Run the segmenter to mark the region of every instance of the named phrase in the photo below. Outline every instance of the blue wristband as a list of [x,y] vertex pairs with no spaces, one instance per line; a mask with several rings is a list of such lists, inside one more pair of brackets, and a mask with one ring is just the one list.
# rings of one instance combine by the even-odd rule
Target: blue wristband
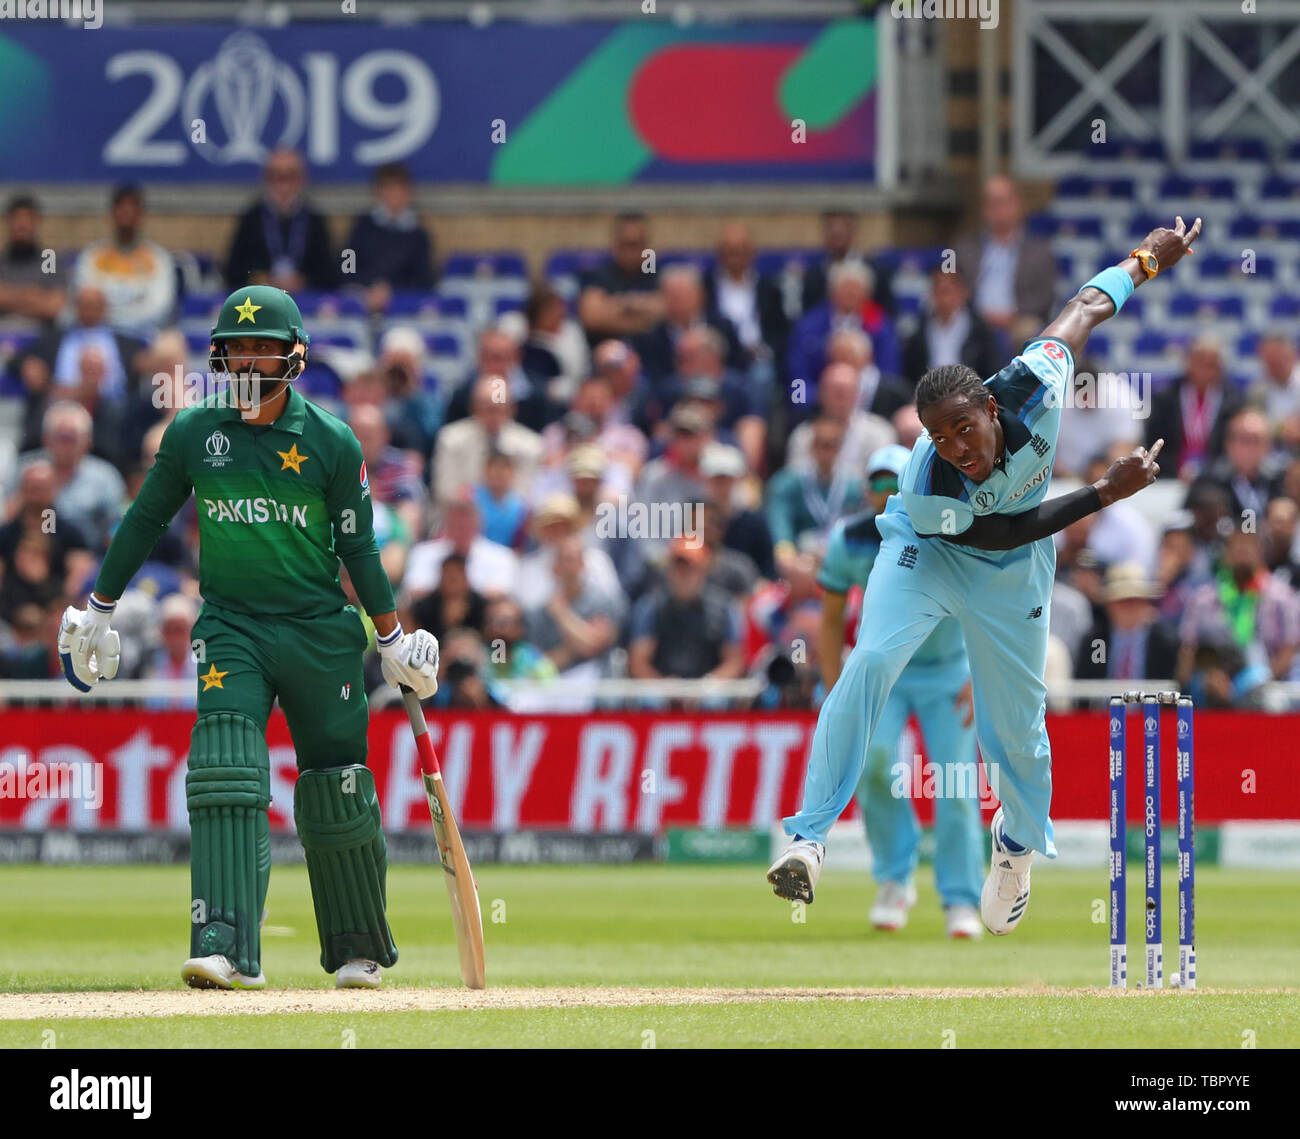
[[1124,304],[1134,291],[1135,285],[1129,273],[1117,266],[1111,266],[1098,273],[1081,288],[1094,287],[1107,294],[1114,304],[1117,313],[1121,310]]

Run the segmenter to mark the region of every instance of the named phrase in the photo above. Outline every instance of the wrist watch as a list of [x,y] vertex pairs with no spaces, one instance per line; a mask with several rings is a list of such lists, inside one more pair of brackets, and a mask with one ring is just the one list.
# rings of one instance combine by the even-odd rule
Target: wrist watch
[[1139,249],[1135,249],[1128,255],[1137,259],[1148,280],[1155,276],[1159,271],[1159,263],[1154,253]]

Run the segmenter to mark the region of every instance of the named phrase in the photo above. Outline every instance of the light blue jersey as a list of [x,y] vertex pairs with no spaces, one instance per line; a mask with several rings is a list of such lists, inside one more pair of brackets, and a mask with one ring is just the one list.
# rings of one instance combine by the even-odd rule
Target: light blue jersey
[[[846,595],[854,584],[865,587],[880,548],[881,538],[875,513],[866,511],[837,522],[832,529],[818,577],[818,583],[822,588]],[[968,672],[965,648],[958,623],[951,618],[939,622],[935,630],[911,658],[909,669],[939,666],[955,665],[961,674],[957,683],[963,683]],[[858,629],[861,635],[862,620],[860,616]],[[908,676],[906,669],[900,682]]]
[[[1005,463],[982,482],[975,482],[939,457],[926,431],[919,438],[899,480],[901,503],[918,537],[955,536],[966,532],[976,515],[1020,513],[1040,504],[1046,495],[1055,454],[1065,390],[1073,375],[1074,361],[1068,346],[1056,339],[1040,339],[1033,342],[1007,366],[984,383],[997,398],[1006,447]],[[1004,553],[965,549],[983,558],[997,558]]]

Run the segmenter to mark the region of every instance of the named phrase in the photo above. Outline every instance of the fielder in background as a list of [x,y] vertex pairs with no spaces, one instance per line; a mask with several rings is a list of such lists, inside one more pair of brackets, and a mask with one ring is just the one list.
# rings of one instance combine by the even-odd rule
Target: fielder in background
[[883,540],[865,592],[860,638],[820,711],[807,766],[802,810],[783,821],[794,841],[767,872],[777,896],[811,902],[824,857],[825,836],[854,793],[891,690],[910,659],[945,617],[957,618],[971,662],[976,734],[992,790],[1001,802],[991,821],[992,865],[981,891],[981,919],[993,934],[1009,934],[1028,910],[1033,852],[1056,857],[1051,820],[1051,755],[1045,720],[1046,688],[1044,680],[1055,557],[1051,535],[1154,482],[1163,439],[1115,462],[1097,483],[1047,501],[1065,392],[1092,329],[1119,311],[1135,288],[1187,255],[1201,230],[1200,219],[1188,230],[1180,217],[1174,229],[1154,229],[1128,257],[1089,280],[1049,326],[1000,372],[986,380],[965,365],[945,365],[927,371],[916,388],[917,411],[924,428],[900,478],[900,490],[877,523]]
[[[914,881],[921,835],[911,788],[934,785],[935,882],[945,913],[947,935],[959,939],[978,939],[984,933],[977,909],[984,869],[970,675],[960,628],[954,619],[941,620],[904,669],[890,693],[870,745],[857,793],[879,890],[868,917],[874,928],[891,931],[904,927],[917,896]],[[840,674],[848,590],[865,585],[882,544],[876,520],[898,489],[898,478],[910,456],[907,448],[892,444],[872,453],[867,468],[867,498],[871,509],[835,523],[817,580],[824,590],[819,658],[826,690],[829,694]],[[909,717],[915,714],[937,778],[914,781],[898,747]]]
[[386,851],[374,781],[366,765],[368,708],[361,662],[368,635],[339,585],[340,558],[374,624],[386,680],[428,698],[437,690],[438,643],[428,632],[403,633],[374,537],[370,491],[360,445],[346,424],[304,399],[292,386],[306,364],[309,340],[297,305],[287,293],[268,285],[238,289],[224,302],[212,333],[209,368],[226,383],[200,404],[181,411],[166,430],[152,467],[110,544],[85,611],[65,610],[58,647],[67,679],[82,693],[117,673],[120,640],[110,626],[115,604],[178,510],[194,492],[199,512],[202,609],[191,633],[199,663],[197,716],[188,757],[186,795],[191,831],[191,945],[181,976],[192,988],[262,988],[260,926],[270,875],[268,716],[277,697],[292,735],[299,769],[293,813],[306,858],[325,968],[341,987],[377,987],[398,955],[386,918]]

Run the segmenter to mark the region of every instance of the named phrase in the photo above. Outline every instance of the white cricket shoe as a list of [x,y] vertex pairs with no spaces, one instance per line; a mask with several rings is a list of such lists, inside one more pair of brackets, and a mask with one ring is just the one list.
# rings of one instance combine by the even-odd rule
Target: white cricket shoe
[[1014,854],[1001,844],[1003,812],[1000,806],[993,817],[990,829],[992,842],[991,866],[981,892],[980,911],[985,926],[995,935],[1005,935],[1014,929],[1026,912],[1030,894],[1030,869],[1033,856],[1032,850]]
[[808,839],[796,839],[773,864],[766,876],[777,896],[791,900],[811,903],[824,861],[825,849],[824,844]]
[[895,931],[903,928],[907,924],[909,911],[917,902],[917,893],[913,883],[886,882],[881,885],[869,913],[869,920],[876,929],[887,931]]
[[266,984],[264,973],[260,973],[255,977],[250,977],[239,972],[228,957],[220,954],[188,959],[183,965],[181,974],[188,987],[202,989],[262,989]]
[[963,904],[948,906],[945,911],[947,936],[952,939],[967,940],[980,940],[984,932],[979,913],[974,906]]
[[367,959],[352,959],[337,970],[335,983],[337,988],[379,988],[382,983],[382,972],[379,964]]

